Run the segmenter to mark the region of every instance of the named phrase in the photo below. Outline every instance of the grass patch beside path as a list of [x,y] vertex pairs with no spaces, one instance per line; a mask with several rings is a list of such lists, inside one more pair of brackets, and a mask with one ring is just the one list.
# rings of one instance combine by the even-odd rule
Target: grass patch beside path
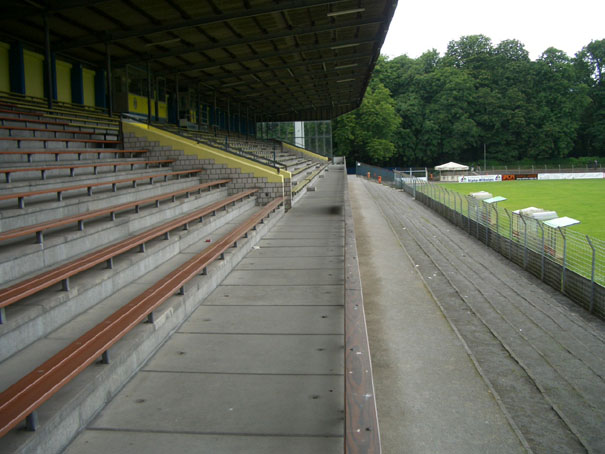
[[605,179],[595,179],[593,180],[544,180],[510,181],[487,183],[445,183],[441,184],[448,189],[467,195],[471,192],[486,191],[491,193],[495,196],[499,195],[509,199],[499,203],[499,206],[511,210],[521,209],[531,206],[556,211],[559,216],[566,216],[580,220],[582,224],[569,228],[605,241]]

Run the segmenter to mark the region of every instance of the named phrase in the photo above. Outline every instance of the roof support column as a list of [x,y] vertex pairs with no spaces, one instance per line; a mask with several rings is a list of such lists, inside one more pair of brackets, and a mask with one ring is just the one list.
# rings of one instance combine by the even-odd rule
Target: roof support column
[[202,118],[201,111],[201,107],[200,96],[201,98],[200,88],[199,84],[198,84],[196,92],[197,106],[197,111],[196,115],[197,121],[198,131],[201,130]]
[[152,105],[151,101],[152,91],[151,64],[149,60],[147,62],[147,102],[148,113],[147,118],[147,125],[151,125],[152,112],[151,105]]
[[160,89],[159,84],[159,80],[156,76],[154,85],[155,87],[155,98],[154,96],[155,102],[155,121],[159,123],[159,97]]
[[227,97],[227,129],[228,135],[230,134],[231,130],[231,122],[230,103],[230,99],[231,98]]
[[175,76],[176,97],[176,123],[177,127],[178,127],[180,123],[179,118],[180,120],[180,103],[179,98],[180,100],[179,91],[179,75],[177,72]]
[[109,43],[105,43],[106,65],[107,89],[107,96],[108,100],[107,104],[109,117],[113,115],[113,101],[112,84],[111,61],[110,47]]
[[43,17],[44,26],[45,44],[45,52],[46,74],[47,94],[48,106],[49,110],[53,108],[53,92],[52,69],[51,55],[50,42],[50,30],[48,20],[48,16],[45,14]]

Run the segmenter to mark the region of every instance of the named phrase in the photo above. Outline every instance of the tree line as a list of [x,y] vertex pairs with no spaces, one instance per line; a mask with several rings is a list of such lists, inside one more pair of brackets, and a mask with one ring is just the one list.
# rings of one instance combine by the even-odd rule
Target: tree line
[[360,108],[336,119],[333,126],[334,154],[346,156],[349,162],[360,161],[383,166],[432,166],[450,161],[466,163],[483,163],[484,146],[490,162],[509,163],[521,161],[536,162],[555,162],[565,157],[605,156],[605,89],[602,72],[605,59],[605,40],[593,41],[571,58],[559,49],[549,48],[535,61],[530,60],[529,54],[522,43],[516,40],[505,40],[496,45],[485,35],[470,35],[449,43],[446,53],[442,56],[435,50],[428,51],[415,60],[404,55],[391,59],[380,56]]

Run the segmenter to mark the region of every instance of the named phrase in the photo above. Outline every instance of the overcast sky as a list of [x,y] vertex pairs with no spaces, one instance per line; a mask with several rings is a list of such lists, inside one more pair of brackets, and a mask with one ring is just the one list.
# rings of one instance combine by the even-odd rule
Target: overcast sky
[[536,60],[547,47],[554,47],[564,51],[571,57],[592,40],[605,39],[605,0],[503,0],[399,0],[398,5],[381,53],[392,58],[404,54],[415,59],[425,51],[434,48],[444,55],[449,41],[456,40],[465,35],[482,34],[491,38],[494,45],[505,39],[516,39],[523,43],[532,60]]

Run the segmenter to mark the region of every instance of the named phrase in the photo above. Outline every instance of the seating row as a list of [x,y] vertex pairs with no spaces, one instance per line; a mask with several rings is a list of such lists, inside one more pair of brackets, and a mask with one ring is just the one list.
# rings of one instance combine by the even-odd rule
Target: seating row
[[[173,168],[179,157],[132,157],[150,153],[147,149],[125,150],[119,136],[120,124],[99,112],[80,111],[64,105],[52,110],[26,100],[0,100],[0,172],[6,176],[0,186],[0,364],[3,371],[0,381],[0,451],[19,451],[35,445],[40,452],[60,451],[142,364],[218,283],[268,227],[251,234],[273,212],[283,213],[281,197],[258,208],[256,200],[258,189],[244,189],[225,178],[208,181],[201,166]],[[104,367],[92,366],[100,357]],[[74,427],[72,414],[80,420]],[[21,431],[23,420],[29,433]],[[101,135],[114,139],[92,139]],[[109,348],[115,361],[109,362]],[[154,166],[170,166],[160,171]]]

